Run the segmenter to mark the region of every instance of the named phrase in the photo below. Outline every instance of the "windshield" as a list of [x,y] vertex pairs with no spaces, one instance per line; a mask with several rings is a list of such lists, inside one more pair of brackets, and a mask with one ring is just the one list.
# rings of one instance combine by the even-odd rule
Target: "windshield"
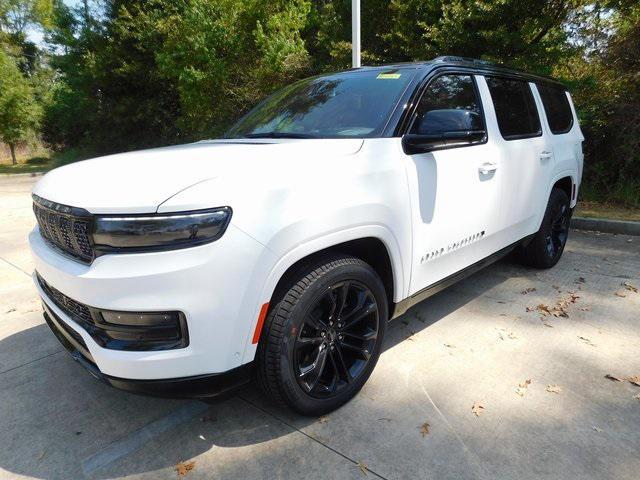
[[278,91],[264,100],[237,122],[226,134],[225,138],[328,138],[373,137],[380,135],[392,111],[407,85],[415,73],[415,69],[407,68],[388,70],[368,70],[352,71],[310,78],[297,82]]

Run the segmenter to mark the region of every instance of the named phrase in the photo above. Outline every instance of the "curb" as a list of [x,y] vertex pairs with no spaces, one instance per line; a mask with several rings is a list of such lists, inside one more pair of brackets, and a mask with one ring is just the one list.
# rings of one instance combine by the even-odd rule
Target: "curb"
[[17,173],[0,173],[0,178],[9,177],[35,177],[44,175],[47,172],[43,171],[35,171],[37,172]]
[[640,222],[592,218],[580,217],[572,217],[571,222],[571,227],[576,229],[583,230],[597,231],[607,233],[630,235],[640,236]]

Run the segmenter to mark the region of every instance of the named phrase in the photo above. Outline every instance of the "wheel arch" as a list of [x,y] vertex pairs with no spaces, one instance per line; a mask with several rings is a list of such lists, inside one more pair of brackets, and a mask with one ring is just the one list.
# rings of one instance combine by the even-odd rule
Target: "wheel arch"
[[389,310],[392,311],[392,304],[404,298],[406,281],[404,277],[404,269],[398,243],[392,233],[385,227],[378,225],[373,225],[335,233],[311,240],[295,247],[281,257],[271,271],[266,281],[255,311],[243,358],[243,363],[252,361],[255,356],[257,344],[253,342],[253,338],[259,338],[262,332],[255,335],[256,330],[262,330],[262,325],[259,320],[262,308],[265,304],[269,302],[275,293],[277,288],[285,283],[289,277],[302,263],[321,255],[329,253],[344,253],[361,259],[371,265],[381,278],[385,287],[389,304]]
[[573,203],[572,192],[573,194],[573,187],[574,183],[573,176],[567,173],[566,175],[559,178],[553,183],[551,190],[558,188],[562,190],[566,193],[568,198],[569,198],[571,203]]

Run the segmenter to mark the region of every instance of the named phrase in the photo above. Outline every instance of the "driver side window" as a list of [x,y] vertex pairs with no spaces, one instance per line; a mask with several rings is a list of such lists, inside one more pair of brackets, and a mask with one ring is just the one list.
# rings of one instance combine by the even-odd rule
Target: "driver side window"
[[447,74],[436,78],[428,85],[420,100],[417,110],[417,117],[412,126],[410,133],[437,137],[453,132],[484,131],[484,122],[473,79],[470,75]]

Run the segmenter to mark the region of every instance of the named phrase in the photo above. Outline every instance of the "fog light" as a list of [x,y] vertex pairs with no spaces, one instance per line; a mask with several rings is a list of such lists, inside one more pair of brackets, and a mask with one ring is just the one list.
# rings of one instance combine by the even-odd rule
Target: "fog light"
[[96,329],[92,329],[94,338],[100,345],[110,349],[135,351],[152,350],[162,350],[187,347],[189,343],[186,319],[183,313],[178,311],[156,312],[135,312],[105,311],[94,309],[93,314]]

